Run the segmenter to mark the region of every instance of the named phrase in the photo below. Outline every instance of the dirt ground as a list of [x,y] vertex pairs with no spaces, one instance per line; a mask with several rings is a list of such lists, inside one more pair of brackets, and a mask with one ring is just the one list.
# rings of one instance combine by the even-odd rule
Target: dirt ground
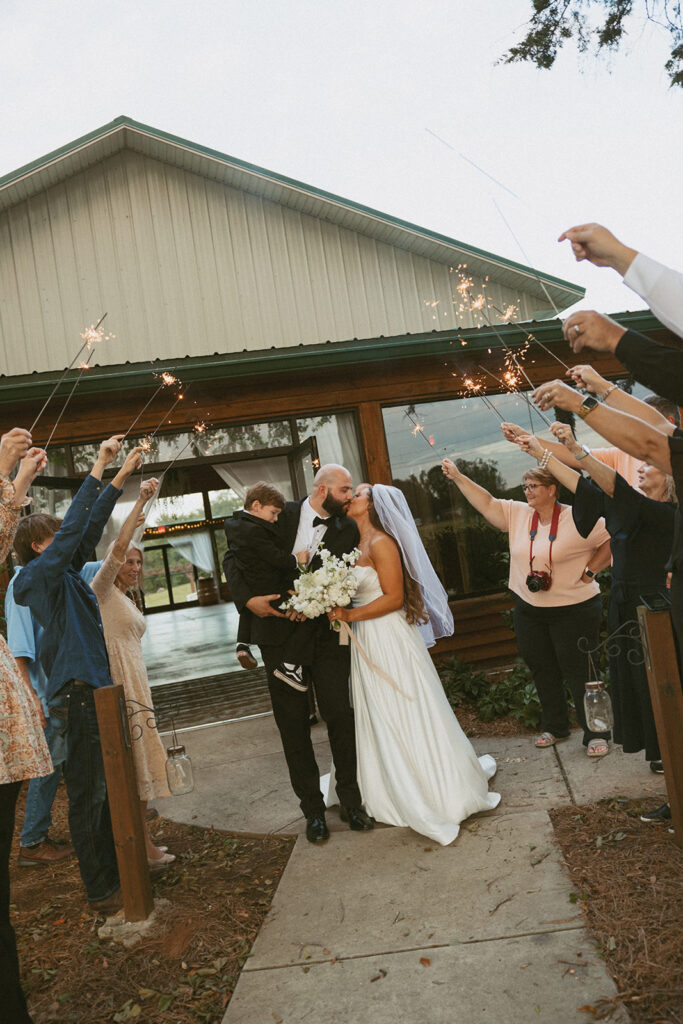
[[[130,950],[96,934],[103,920],[88,908],[74,859],[54,868],[20,868],[15,864],[23,811],[23,792],[19,807],[12,863],[13,922],[17,932],[24,987],[35,1024],[117,1024],[138,1019],[148,1024],[219,1024],[243,966],[269,906],[295,841],[290,837],[257,839],[158,820],[153,834],[177,856],[177,862],[162,874],[153,876],[154,895],[169,900],[171,907],[158,932]],[[618,1002],[624,1003],[634,1024],[683,1024],[683,854],[665,825],[644,825],[638,815],[651,806],[620,797],[593,805],[565,807],[551,812],[555,834],[571,875],[574,901],[580,906],[619,991],[617,999],[585,1007],[586,1019],[607,1019]],[[68,838],[63,785],[55,804],[54,838]],[[475,735],[497,734],[483,731],[496,723],[478,723],[474,717],[468,724]]]
[[588,1019],[607,1019],[618,1002],[624,1004],[634,1024],[682,1024],[683,1015],[683,850],[676,846],[666,824],[644,824],[638,819],[643,810],[654,810],[654,804],[621,798],[591,805],[567,807],[550,812],[555,832],[571,876],[574,892],[572,897],[585,913],[589,930],[596,941],[620,993],[617,998],[584,1008]]
[[[24,989],[34,1024],[111,1024],[139,1019],[147,1024],[213,1024],[221,1021],[242,967],[268,909],[294,843],[293,837],[255,839],[178,824],[159,818],[153,834],[178,860],[164,872],[152,876],[154,895],[170,901],[171,907],[158,932],[129,950],[111,940],[99,940],[97,930],[104,920],[88,908],[75,858],[54,867],[17,867],[18,838],[23,818],[24,785],[18,815],[11,871],[12,920],[17,934]],[[68,840],[63,784],[55,803],[53,838]]]

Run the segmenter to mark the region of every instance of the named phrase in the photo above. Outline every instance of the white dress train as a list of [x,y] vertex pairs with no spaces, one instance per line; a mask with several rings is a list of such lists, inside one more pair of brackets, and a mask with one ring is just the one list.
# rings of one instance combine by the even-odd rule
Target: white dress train
[[[366,811],[379,822],[408,827],[445,846],[457,838],[460,822],[475,813],[496,808],[501,795],[488,791],[488,781],[496,772],[495,760],[487,754],[478,758],[449,705],[435,667],[417,627],[409,625],[402,609],[381,617],[351,624],[355,635],[371,662],[393,679],[402,692],[398,691],[368,666],[352,643],[351,652],[351,691],[354,710],[357,751],[358,782]],[[353,602],[354,606],[366,605],[383,594],[374,567],[357,567],[359,586]],[[336,803],[333,766],[327,791],[327,806]]]

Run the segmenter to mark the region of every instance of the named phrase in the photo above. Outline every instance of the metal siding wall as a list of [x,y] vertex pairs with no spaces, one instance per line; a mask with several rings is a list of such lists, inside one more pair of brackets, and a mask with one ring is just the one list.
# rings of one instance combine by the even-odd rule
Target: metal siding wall
[[[105,326],[117,336],[95,353],[99,364],[289,346],[472,326],[470,314],[458,314],[457,276],[444,265],[340,226],[240,191],[130,151],[123,151],[0,215],[0,350],[5,375],[64,368],[77,348],[79,332],[106,310],[109,316]],[[488,290],[496,305],[518,304],[523,318],[537,305],[491,280]],[[473,293],[481,291],[482,281],[475,278]]]

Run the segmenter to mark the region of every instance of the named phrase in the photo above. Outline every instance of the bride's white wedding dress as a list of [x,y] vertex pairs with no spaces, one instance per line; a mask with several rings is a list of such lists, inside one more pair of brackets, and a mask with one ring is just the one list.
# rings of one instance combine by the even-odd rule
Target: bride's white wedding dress
[[[435,667],[417,627],[409,625],[402,609],[377,618],[353,623],[351,628],[370,661],[393,679],[402,692],[398,692],[366,664],[353,643],[351,647],[351,687],[356,729],[358,780],[366,811],[380,822],[409,827],[443,845],[451,843],[459,834],[459,823],[472,814],[497,807],[501,795],[488,791],[488,781],[496,772],[496,763],[488,754],[478,758],[449,705]],[[352,605],[365,605],[383,595],[377,573],[372,566],[360,566],[355,568],[360,582]],[[335,803],[333,768],[327,803]]]

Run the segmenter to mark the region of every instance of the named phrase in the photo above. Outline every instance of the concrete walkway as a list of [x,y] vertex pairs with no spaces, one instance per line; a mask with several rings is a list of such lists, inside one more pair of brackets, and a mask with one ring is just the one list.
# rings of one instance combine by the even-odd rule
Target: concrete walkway
[[[187,796],[157,803],[161,813],[176,820],[238,831],[296,833],[299,837],[266,919],[241,976],[222,1024],[319,1024],[456,1024],[587,1021],[579,1007],[616,992],[593,943],[584,931],[582,914],[570,900],[571,885],[552,835],[548,808],[624,794],[656,800],[665,793],[662,778],[651,774],[642,756],[613,752],[600,762],[587,759],[576,732],[568,742],[551,750],[535,751],[531,737],[475,741],[477,752],[495,755],[500,769],[491,786],[503,795],[498,810],[467,820],[453,846],[443,848],[407,829],[377,827],[373,833],[350,833],[332,809],[327,818],[333,835],[325,846],[310,845],[302,835],[305,824],[289,785],[276,729],[271,715],[182,734],[195,768],[196,790]],[[324,726],[315,727],[314,739],[321,772],[328,770],[330,758]],[[611,1020],[628,1021],[625,1011]]]

